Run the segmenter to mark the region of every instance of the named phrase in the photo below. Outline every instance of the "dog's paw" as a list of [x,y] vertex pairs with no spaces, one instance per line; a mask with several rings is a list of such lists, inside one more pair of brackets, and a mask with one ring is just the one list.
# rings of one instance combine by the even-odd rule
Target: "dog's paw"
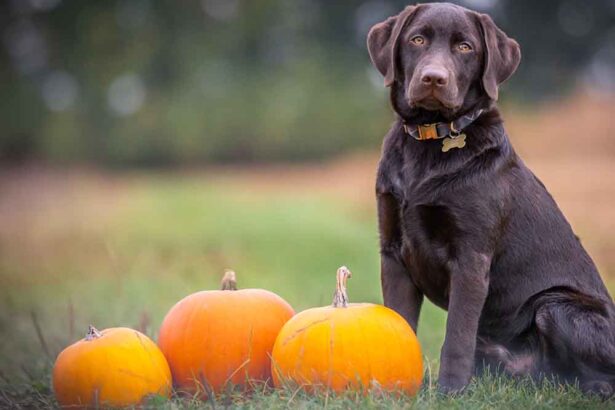
[[462,393],[465,388],[470,382],[464,378],[460,377],[448,376],[441,376],[438,381],[438,392],[448,395],[453,395]]
[[583,391],[587,394],[593,394],[598,396],[604,399],[608,399],[614,396],[614,392],[613,387],[609,382],[596,380],[594,381],[585,382],[580,385],[582,391]]

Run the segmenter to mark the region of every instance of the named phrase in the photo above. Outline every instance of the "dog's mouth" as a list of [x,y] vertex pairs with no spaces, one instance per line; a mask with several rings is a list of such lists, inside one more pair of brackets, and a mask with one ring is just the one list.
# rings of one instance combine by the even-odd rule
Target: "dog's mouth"
[[460,105],[452,98],[448,98],[437,94],[433,92],[428,92],[423,95],[411,97],[409,103],[412,108],[421,108],[430,111],[436,111],[449,114],[456,112],[459,108]]
[[459,105],[449,101],[440,99],[432,95],[416,100],[410,101],[410,106],[413,110],[417,110],[420,112],[431,113],[439,118],[445,118],[443,119],[453,118],[459,109]]
[[432,95],[415,102],[414,105],[421,108],[432,111],[438,111],[444,109],[454,109],[454,106],[449,103],[444,102]]

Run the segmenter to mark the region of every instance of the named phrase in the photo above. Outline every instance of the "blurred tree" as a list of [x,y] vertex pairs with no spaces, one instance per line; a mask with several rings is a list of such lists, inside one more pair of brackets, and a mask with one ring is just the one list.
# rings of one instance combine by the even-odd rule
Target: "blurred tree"
[[[13,0],[0,3],[1,47],[0,58],[0,160],[33,157],[58,162],[89,162],[113,166],[154,166],[218,161],[299,160],[319,158],[353,148],[378,146],[385,124],[391,119],[381,78],[370,66],[364,44],[368,27],[405,7],[404,0],[331,1],[327,0],[219,0],[185,1],[163,0],[73,1],[51,0]],[[500,26],[522,44],[523,62],[505,96],[524,103],[561,94],[572,87],[579,77],[603,89],[615,89],[615,2],[608,0],[459,0],[462,5],[492,14]]]

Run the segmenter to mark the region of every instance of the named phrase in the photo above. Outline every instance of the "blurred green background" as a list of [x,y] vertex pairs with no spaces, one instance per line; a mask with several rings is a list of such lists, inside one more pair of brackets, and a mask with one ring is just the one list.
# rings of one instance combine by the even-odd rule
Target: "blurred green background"
[[[236,269],[240,287],[264,287],[279,293],[298,310],[331,302],[336,268],[345,263],[354,272],[349,284],[350,300],[382,302],[373,186],[379,145],[393,117],[381,76],[371,67],[364,43],[369,26],[401,10],[403,1],[251,0],[156,1],[138,0],[109,1],[13,0],[0,3],[0,363],[0,387],[26,379],[48,393],[49,366],[63,347],[81,337],[90,322],[98,327],[133,326],[155,336],[165,312],[182,297],[197,290],[216,288],[225,267]],[[523,57],[519,72],[502,88],[501,103],[513,144],[554,195],[610,285],[615,277],[615,121],[615,2],[611,0],[468,0],[457,2],[491,14],[504,30],[521,43]],[[428,303],[418,329],[425,353],[436,367],[446,315]]]
[[[0,55],[0,156],[9,159],[33,158],[58,163],[91,163],[108,166],[179,166],[228,161],[313,160],[359,148],[378,147],[380,135],[391,119],[381,77],[370,65],[364,42],[370,26],[401,10],[407,3],[402,0],[257,0],[204,0],[200,1],[148,0],[95,1],[14,0],[0,4],[3,45]],[[558,97],[580,82],[602,90],[615,90],[615,6],[612,0],[464,0],[457,3],[490,13],[504,30],[522,44],[523,62],[503,97],[521,104]]]

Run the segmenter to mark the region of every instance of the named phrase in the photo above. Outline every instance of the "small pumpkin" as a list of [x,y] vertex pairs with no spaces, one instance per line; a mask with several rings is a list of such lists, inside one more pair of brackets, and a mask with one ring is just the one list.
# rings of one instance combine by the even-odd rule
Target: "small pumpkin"
[[172,382],[170,370],[165,358],[155,343],[146,336],[135,330],[127,328],[111,328],[99,331],[91,325],[86,337],[63,350],[57,358],[53,370],[53,387],[57,401],[61,406],[74,408],[115,407],[138,405],[147,395],[158,395],[169,397],[172,390]]
[[173,306],[164,319],[159,332],[159,346],[168,360],[176,387],[181,391],[192,393],[200,393],[205,397],[209,391],[220,392],[230,385],[247,387],[246,380],[268,381],[271,377],[270,355],[277,335],[282,326],[293,316],[294,311],[286,301],[274,293],[263,289],[249,289],[237,290],[235,273],[227,270],[222,281],[222,289],[197,292],[186,297]]
[[337,286],[332,306],[313,308],[300,312],[284,325],[277,338],[272,352],[272,371],[275,386],[280,387],[288,381],[311,390],[330,389],[338,393],[348,389],[366,391],[373,388],[389,391],[399,391],[411,395],[416,393],[421,386],[423,373],[422,355],[418,340],[408,323],[394,311],[384,306],[366,303],[347,303],[346,282],[351,273],[345,266],[337,270]]

